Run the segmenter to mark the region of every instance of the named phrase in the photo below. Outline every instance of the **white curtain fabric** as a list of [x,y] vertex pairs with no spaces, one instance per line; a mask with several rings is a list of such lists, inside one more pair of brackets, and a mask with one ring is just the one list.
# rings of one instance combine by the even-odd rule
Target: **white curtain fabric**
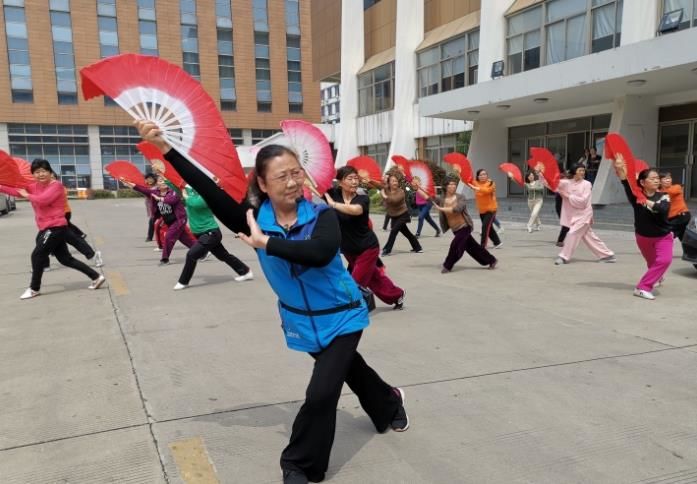
[[565,56],[565,41],[564,22],[562,21],[547,27],[547,40],[546,44],[547,58],[547,64],[552,64],[563,61]]
[[586,14],[567,20],[566,51],[566,55],[565,60],[579,57],[585,54],[586,50]]
[[615,26],[615,5],[611,4],[593,11],[593,39],[599,39],[613,35]]

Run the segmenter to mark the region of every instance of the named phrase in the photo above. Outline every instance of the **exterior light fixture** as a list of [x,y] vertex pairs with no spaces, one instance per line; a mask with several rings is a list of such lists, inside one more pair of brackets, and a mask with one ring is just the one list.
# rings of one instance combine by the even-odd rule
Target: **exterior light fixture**
[[643,79],[634,79],[632,80],[627,81],[627,82],[628,85],[634,87],[640,87],[646,84],[647,81]]
[[539,98],[535,98],[534,101],[535,103],[542,104],[547,103],[549,100],[550,99],[545,97],[541,97]]
[[505,110],[509,109],[512,106],[508,104],[501,104],[496,106],[498,109]]

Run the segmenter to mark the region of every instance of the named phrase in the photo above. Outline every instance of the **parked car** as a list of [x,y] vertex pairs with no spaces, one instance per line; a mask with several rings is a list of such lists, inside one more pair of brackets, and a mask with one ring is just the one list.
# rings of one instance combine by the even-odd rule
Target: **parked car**
[[16,210],[16,205],[15,198],[11,196],[4,194],[0,194],[0,214],[4,215],[8,213],[12,210]]
[[683,254],[682,259],[693,264],[697,270],[697,217],[693,217],[686,230],[682,240],[682,244]]

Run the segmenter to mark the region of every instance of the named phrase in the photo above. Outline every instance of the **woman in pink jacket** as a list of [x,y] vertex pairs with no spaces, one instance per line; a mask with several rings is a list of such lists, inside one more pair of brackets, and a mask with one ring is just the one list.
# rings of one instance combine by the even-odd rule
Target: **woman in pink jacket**
[[65,217],[64,206],[64,187],[60,182],[51,178],[52,171],[49,161],[42,159],[35,159],[31,165],[31,171],[36,181],[23,189],[0,186],[0,191],[14,196],[18,196],[28,199],[35,213],[35,220],[39,230],[36,239],[36,246],[31,255],[32,273],[30,287],[21,295],[19,299],[29,299],[39,295],[42,277],[46,260],[48,260],[49,254],[53,254],[61,264],[79,271],[89,277],[92,282],[87,288],[92,289],[97,289],[104,283],[105,278],[85,264],[73,258],[68,250],[65,239],[68,223]]
[[585,168],[581,165],[577,165],[573,170],[571,179],[562,179],[559,184],[557,192],[562,198],[562,206],[560,224],[570,228],[566,236],[562,250],[555,261],[556,265],[568,264],[579,243],[583,241],[590,251],[602,262],[615,263],[616,259],[615,255],[592,230],[593,216],[593,211],[591,203],[591,194],[592,186],[590,182],[585,179]]

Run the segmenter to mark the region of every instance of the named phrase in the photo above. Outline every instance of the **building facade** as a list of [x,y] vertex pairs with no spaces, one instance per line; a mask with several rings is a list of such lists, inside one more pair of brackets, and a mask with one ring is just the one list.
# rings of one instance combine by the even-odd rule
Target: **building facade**
[[321,110],[321,123],[334,124],[338,123],[340,120],[340,84],[336,83],[327,83],[321,87],[321,98],[320,102]]
[[[39,157],[48,159],[68,188],[114,188],[116,184],[103,170],[103,166],[116,159],[131,160],[145,171],[145,162],[134,146],[139,140],[128,116],[111,99],[85,101],[80,94],[79,69],[104,57],[121,53],[139,53],[158,56],[179,65],[200,82],[217,104],[234,143],[240,146],[239,151],[277,132],[281,120],[294,117],[316,122],[320,120],[319,83],[312,79],[312,50],[309,0],[0,0],[0,139],[0,149],[30,160]],[[249,163],[249,158],[240,153],[243,161]]]
[[[674,179],[685,185],[687,195],[697,198],[697,169],[693,169],[697,146],[697,49],[697,0],[459,0],[381,0],[369,6],[358,0],[345,0],[340,11],[340,65],[330,63],[334,56],[328,45],[338,40],[319,30],[328,20],[317,21],[328,12],[313,5],[313,26],[325,42],[313,68],[316,78],[341,78],[342,87],[342,119],[336,133],[339,155],[348,156],[364,151],[366,141],[381,143],[380,152],[433,158],[447,151],[447,141],[436,150],[437,141],[459,131],[446,123],[461,123],[472,132],[467,153],[475,168],[486,168],[508,195],[521,195],[521,190],[496,169],[501,162],[512,161],[524,169],[530,146],[544,146],[554,153],[562,167],[572,167],[591,145],[602,154],[605,136],[609,131],[623,133],[638,158],[672,172]],[[624,201],[624,195],[608,160],[603,160],[594,180],[593,203],[604,204]],[[356,104],[355,113],[343,102],[352,96]]]

